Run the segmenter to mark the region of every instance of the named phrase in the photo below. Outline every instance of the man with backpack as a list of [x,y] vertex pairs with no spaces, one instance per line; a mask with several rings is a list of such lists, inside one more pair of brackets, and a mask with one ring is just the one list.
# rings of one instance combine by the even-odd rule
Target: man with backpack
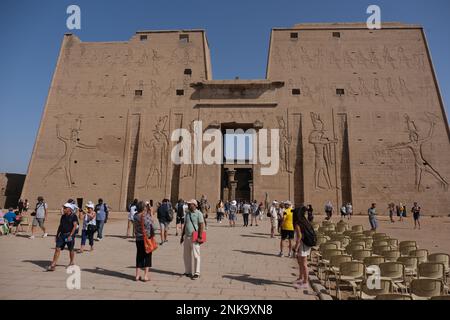
[[179,199],[179,200],[176,206],[176,213],[177,211],[176,220],[176,236],[178,236],[178,231],[180,226],[180,230],[183,230],[185,221],[185,213],[187,210],[187,203],[186,205],[183,199]]
[[168,242],[168,231],[170,222],[173,220],[173,216],[174,214],[172,205],[168,199],[167,198],[162,201],[162,203],[160,206],[157,211],[157,217],[160,225],[161,241],[160,245],[162,245],[166,242]]
[[107,204],[103,202],[103,199],[99,198],[98,203],[95,207],[96,217],[97,240],[100,241],[103,239],[103,228],[105,223],[107,223],[108,215],[109,213]]

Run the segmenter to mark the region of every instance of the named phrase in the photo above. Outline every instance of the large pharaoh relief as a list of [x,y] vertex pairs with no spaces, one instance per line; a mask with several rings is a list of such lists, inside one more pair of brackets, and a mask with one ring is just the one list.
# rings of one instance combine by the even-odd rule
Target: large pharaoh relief
[[[336,164],[333,160],[333,154],[335,146],[338,140],[327,136],[324,126],[324,123],[319,115],[315,113],[311,113],[311,118],[313,125],[313,129],[309,136],[309,143],[313,145],[315,154],[314,157],[314,185],[316,189],[333,189],[330,172]],[[324,181],[325,185],[321,182]]]
[[280,144],[279,146],[280,150],[279,155],[280,153],[280,168],[281,172],[285,172],[290,173],[292,172],[290,164],[290,159],[289,152],[290,146],[292,142],[292,138],[289,134],[287,126],[285,121],[283,117],[277,117],[280,133]]
[[436,115],[429,113],[425,113],[429,128],[427,133],[423,133],[416,124],[416,123],[408,114],[404,114],[404,118],[409,137],[408,141],[402,142],[388,147],[388,150],[400,150],[404,149],[410,151],[414,159],[415,171],[415,187],[418,192],[424,190],[422,186],[424,174],[427,174],[433,177],[440,185],[443,190],[448,191],[449,184],[437,169],[432,166],[428,160],[429,156],[424,153],[424,145],[431,141],[434,136],[434,131],[438,118]]
[[[194,177],[194,166],[193,161],[189,161],[189,163],[187,164],[182,164],[181,168],[180,177],[182,179],[190,178]],[[187,129],[189,132],[191,138],[190,149],[190,157],[188,158],[192,159],[194,154],[194,145],[193,141],[194,137],[194,122],[197,120],[192,120],[189,124]]]
[[164,185],[167,172],[167,165],[169,143],[168,130],[168,116],[162,116],[157,118],[154,128],[150,136],[145,138],[143,144],[146,151],[145,154],[149,155],[148,164],[149,162],[149,168],[146,176],[144,185],[140,188],[150,189],[148,188],[160,188]]
[[56,127],[56,138],[60,141],[61,149],[64,149],[63,153],[56,162],[49,170],[44,177],[43,180],[44,185],[47,185],[47,180],[59,171],[63,172],[66,183],[69,188],[75,187],[72,170],[72,165],[74,156],[77,150],[85,150],[96,149],[97,146],[85,144],[80,141],[80,134],[82,130],[82,116],[69,113],[55,116],[57,120]]

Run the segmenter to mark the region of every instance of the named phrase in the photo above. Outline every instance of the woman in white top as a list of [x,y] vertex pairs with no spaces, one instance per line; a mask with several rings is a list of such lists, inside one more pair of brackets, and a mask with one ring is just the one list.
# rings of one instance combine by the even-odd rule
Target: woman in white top
[[92,252],[94,249],[94,234],[96,230],[96,217],[95,206],[93,202],[89,201],[86,205],[87,212],[83,211],[79,211],[79,219],[83,221],[83,223],[81,245],[80,249],[77,253],[83,253],[86,241],[87,238]]

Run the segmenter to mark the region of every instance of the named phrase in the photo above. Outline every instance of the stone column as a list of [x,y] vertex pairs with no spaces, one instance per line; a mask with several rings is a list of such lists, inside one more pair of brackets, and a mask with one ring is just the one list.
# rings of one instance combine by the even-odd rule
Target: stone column
[[230,200],[234,200],[236,195],[237,181],[235,181],[235,177],[236,171],[234,170],[229,170],[227,171],[228,177],[228,182],[229,196]]
[[250,201],[253,201],[254,200],[253,187],[253,180],[249,180],[250,196]]

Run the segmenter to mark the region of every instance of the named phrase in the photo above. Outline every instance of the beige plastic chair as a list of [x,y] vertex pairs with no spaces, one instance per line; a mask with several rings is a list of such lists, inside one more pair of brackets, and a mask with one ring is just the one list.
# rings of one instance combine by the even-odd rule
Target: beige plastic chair
[[397,239],[391,238],[385,241],[389,242],[388,243],[388,245],[390,245],[392,247],[398,248],[399,246],[399,240]]
[[424,249],[419,249],[410,252],[409,256],[415,257],[419,258],[418,259],[419,266],[422,263],[427,262],[428,256],[428,250]]
[[362,245],[364,248],[366,243],[364,240],[352,240],[350,243],[350,245]]
[[411,247],[409,246],[417,247],[417,245],[416,241],[401,241],[399,244],[399,248],[406,247]]
[[318,232],[319,230],[320,224],[316,222],[314,222],[313,221],[312,226],[315,232]]
[[399,257],[397,260],[397,262],[403,263],[405,266],[405,273],[407,276],[411,276],[413,277],[417,276],[418,259],[416,257],[412,257],[406,256],[408,257]]
[[331,238],[331,241],[339,241],[341,242],[341,246],[343,247],[347,246],[350,242],[350,238],[341,234],[335,234],[329,238]]
[[415,246],[399,246],[399,250],[401,254],[401,256],[410,256],[410,253],[417,250],[417,247]]
[[376,297],[375,300],[413,300],[411,296],[410,295],[398,294],[384,294]]
[[[337,247],[337,249],[341,249],[342,245],[342,242],[337,240],[330,240],[326,243],[331,244],[335,244]],[[334,238],[332,237],[334,236],[330,237],[330,238]]]
[[375,240],[373,241],[387,241],[389,238],[389,236],[384,233],[376,233],[371,237]]
[[311,255],[310,257],[312,262],[314,259],[314,257],[316,257],[320,255],[319,250],[321,245],[326,243],[328,240],[326,237],[322,236],[317,236],[316,246],[312,247],[311,250]]
[[373,244],[374,240],[371,238],[367,238],[364,240],[366,244],[366,249],[368,249],[372,250],[373,246]]
[[323,220],[322,222],[322,226],[325,226],[334,225],[334,223],[330,221],[326,220]]
[[374,300],[377,296],[385,294],[390,294],[392,291],[392,283],[388,280],[380,280],[380,287],[377,289],[372,289],[368,288],[367,281],[363,281],[361,284],[360,289],[360,299],[363,300]]
[[350,237],[355,233],[351,230],[348,230],[344,232],[343,235]]
[[346,252],[350,255],[353,255],[353,252],[356,251],[364,250],[365,248],[363,244],[357,244],[351,243],[345,248]]
[[367,267],[377,265],[375,266],[379,266],[381,264],[386,262],[384,257],[380,256],[369,256],[371,257],[364,258],[364,265]]
[[350,236],[351,239],[357,241],[357,240],[361,240],[365,238],[366,236],[364,234],[357,232],[353,232]]
[[398,288],[403,292],[407,293],[406,279],[405,274],[405,267],[402,263],[398,262],[386,262],[379,265],[381,278],[382,279],[390,280],[393,284],[393,288],[394,288],[396,292]]
[[350,262],[340,263],[340,270],[336,283],[336,295],[339,300],[342,298],[340,289],[342,285],[348,283],[352,288],[354,297],[357,297],[357,289],[360,283],[365,280],[365,267],[363,263],[355,261]]
[[434,279],[441,280],[444,284],[445,282],[445,268],[444,264],[440,263],[435,263],[428,262],[424,263],[420,263],[418,266],[418,270],[417,274],[419,279],[425,278],[428,279]]
[[388,246],[389,244],[390,243],[386,240],[374,240],[372,245],[374,246],[372,247],[383,246]]
[[21,221],[18,227],[17,228],[21,227],[20,228],[21,232],[24,232],[24,231],[23,227],[27,227],[25,232],[27,233],[29,232],[31,226],[30,219],[28,216],[23,216]]
[[450,256],[449,254],[441,253],[433,253],[435,254],[430,254],[428,257],[428,262],[431,262],[440,263],[444,264],[445,270],[446,275],[448,275],[450,271]]
[[351,254],[353,259],[356,261],[363,262],[365,258],[370,257],[372,256],[372,252],[373,251],[365,249],[367,250],[353,250]]
[[342,224],[338,224],[336,227],[335,231],[338,233],[342,234],[349,229],[348,228],[347,226]]
[[340,265],[343,263],[352,261],[352,257],[348,255],[337,255],[335,256],[330,257],[330,262],[326,271],[325,269],[325,282],[328,289],[329,291],[331,288],[330,279],[332,275],[335,280],[340,271]]
[[414,279],[411,283],[411,295],[414,300],[425,300],[430,299],[435,296],[441,296],[443,291],[443,286],[442,281],[435,279]]
[[371,230],[367,230],[363,231],[363,234],[366,236],[373,237],[376,233],[375,231]]
[[318,275],[319,279],[323,279],[322,270],[327,269],[330,263],[330,261],[331,257],[343,255],[343,251],[339,249],[328,249],[323,252],[323,253],[318,263]]
[[388,251],[392,250],[392,247],[387,245],[383,246],[373,246],[372,251],[373,249],[373,254],[378,255],[380,255],[381,256],[384,251]]
[[387,262],[396,262],[400,256],[400,251],[396,250],[389,250],[387,251],[383,251],[381,255],[385,258]]
[[363,233],[364,229],[365,228],[361,225],[356,225],[352,226],[351,230],[357,232]]

